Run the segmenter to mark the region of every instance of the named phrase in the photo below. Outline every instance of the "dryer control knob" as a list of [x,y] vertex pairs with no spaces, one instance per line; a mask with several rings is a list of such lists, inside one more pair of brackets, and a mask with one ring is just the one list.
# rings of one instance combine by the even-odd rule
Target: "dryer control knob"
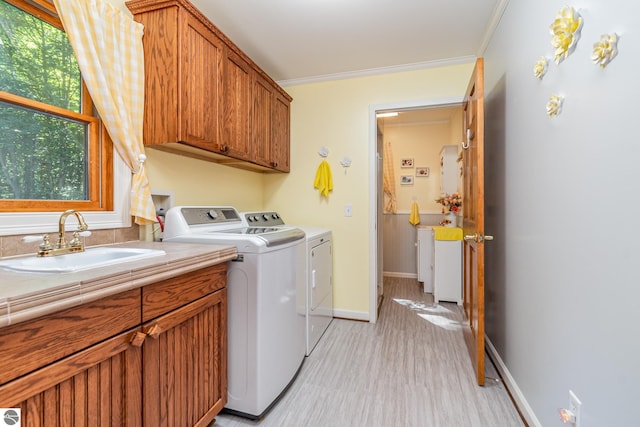
[[218,216],[217,212],[214,211],[216,210],[209,210],[208,213],[207,213],[210,218],[215,220]]
[[263,214],[265,215],[262,215],[262,218],[266,221],[270,220],[269,219],[269,216],[267,214]]

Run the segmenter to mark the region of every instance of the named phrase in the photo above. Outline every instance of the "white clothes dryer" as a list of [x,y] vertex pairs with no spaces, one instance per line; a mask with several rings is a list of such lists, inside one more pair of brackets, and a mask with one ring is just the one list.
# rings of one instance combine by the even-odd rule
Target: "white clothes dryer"
[[286,225],[280,215],[273,211],[242,212],[241,214],[246,226],[261,227],[294,227],[303,231],[306,236],[306,269],[305,306],[298,309],[305,314],[306,334],[306,356],[310,355],[333,319],[333,273],[332,232],[328,229],[312,226],[297,226]]

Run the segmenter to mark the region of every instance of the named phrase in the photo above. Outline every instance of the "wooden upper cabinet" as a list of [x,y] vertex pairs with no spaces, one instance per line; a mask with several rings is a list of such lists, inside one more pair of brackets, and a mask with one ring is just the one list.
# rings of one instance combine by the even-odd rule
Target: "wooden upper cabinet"
[[272,147],[271,147],[273,166],[276,170],[283,172],[290,172],[290,100],[281,94],[276,92],[274,96],[273,104],[272,125],[271,133],[272,137]]
[[289,172],[289,154],[290,100],[283,95],[268,81],[256,73],[253,85],[252,133],[251,140],[253,150],[252,161],[258,164],[269,167],[282,172]]
[[214,151],[219,150],[218,137],[218,81],[220,77],[220,65],[223,47],[223,42],[188,9],[175,2],[163,2],[161,7],[157,2],[139,0],[126,3],[138,21],[144,25],[143,45],[145,56],[145,109],[143,133],[145,146],[180,142]]
[[182,87],[179,91],[182,97],[178,112],[182,116],[180,122],[182,126],[179,132],[182,136],[181,140],[188,143],[217,151],[220,149],[218,139],[219,97],[218,93],[221,59],[223,48],[222,42],[203,25],[190,14],[184,14],[184,37],[183,44],[184,60],[181,64],[183,69],[179,76]]
[[137,21],[144,25],[145,105],[143,136],[145,145],[175,153],[245,169],[263,172],[289,172],[289,105],[292,98],[281,88],[209,20],[187,0],[133,0],[125,3]]
[[222,152],[236,159],[250,160],[250,124],[252,71],[248,63],[233,51],[226,49],[223,59],[222,72],[222,113],[220,119],[220,127]]
[[272,154],[271,150],[272,144],[272,136],[271,132],[272,126],[273,101],[274,97],[272,87],[268,81],[257,74],[253,81],[253,104],[251,133],[252,149],[252,159],[255,163],[272,168]]

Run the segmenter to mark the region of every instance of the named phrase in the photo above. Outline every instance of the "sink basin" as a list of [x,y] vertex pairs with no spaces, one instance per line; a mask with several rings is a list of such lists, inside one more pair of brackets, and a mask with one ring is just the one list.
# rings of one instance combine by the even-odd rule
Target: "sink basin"
[[34,256],[17,258],[0,261],[0,267],[8,270],[29,272],[60,273],[74,272],[117,264],[125,262],[136,261],[152,257],[161,256],[165,255],[165,251],[160,250],[137,248],[96,247],[87,249],[83,252],[47,257],[40,257]]

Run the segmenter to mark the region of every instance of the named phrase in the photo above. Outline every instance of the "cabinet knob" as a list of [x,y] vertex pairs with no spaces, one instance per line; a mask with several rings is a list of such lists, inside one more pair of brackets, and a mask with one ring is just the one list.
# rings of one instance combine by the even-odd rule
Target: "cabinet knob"
[[147,335],[155,339],[157,339],[160,334],[161,332],[162,334],[162,329],[157,323],[152,325],[146,330],[146,335]]
[[226,145],[224,145],[221,147],[221,151],[225,153],[228,152],[229,148],[228,145],[224,144]]
[[141,332],[138,331],[132,335],[130,342],[131,345],[135,347],[141,347],[145,340],[147,335],[145,333]]

